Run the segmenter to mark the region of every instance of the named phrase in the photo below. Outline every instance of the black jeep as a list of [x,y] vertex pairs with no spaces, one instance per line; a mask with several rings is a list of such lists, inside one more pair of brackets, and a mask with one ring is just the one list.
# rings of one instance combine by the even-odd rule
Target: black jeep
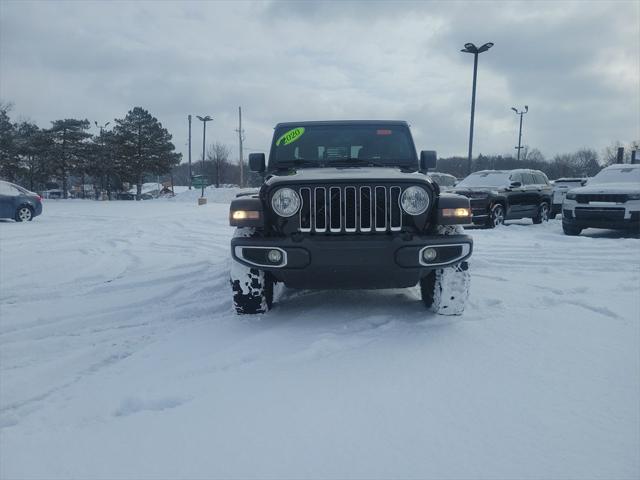
[[412,287],[419,284],[424,304],[435,312],[446,314],[461,314],[468,294],[469,276],[467,260],[472,253],[472,239],[463,233],[462,225],[471,222],[470,201],[461,195],[441,194],[437,185],[426,174],[427,169],[436,166],[436,152],[423,151],[418,159],[408,124],[402,121],[319,121],[312,122],[283,123],[276,125],[267,168],[264,154],[250,154],[249,159],[251,170],[265,174],[264,182],[257,193],[241,195],[230,204],[230,223],[238,229],[231,243],[232,264],[231,280],[235,310],[240,314],[264,313],[272,307],[274,282],[283,282],[286,287],[310,289],[368,289]]
[[515,169],[513,170],[485,170],[472,173],[456,185],[453,192],[470,198],[474,224],[491,228],[501,225],[506,220],[526,218],[532,218],[534,224],[539,224],[549,220],[551,205],[551,199],[552,189],[546,176],[542,171],[525,169]]

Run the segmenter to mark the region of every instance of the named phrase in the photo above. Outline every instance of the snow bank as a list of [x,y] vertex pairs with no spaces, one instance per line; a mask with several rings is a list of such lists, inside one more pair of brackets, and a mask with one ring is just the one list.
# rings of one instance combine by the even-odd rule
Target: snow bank
[[[240,192],[252,191],[256,189],[242,189],[238,187],[225,187],[215,188],[215,186],[210,186],[205,188],[204,195],[207,198],[209,203],[230,203],[236,196]],[[178,202],[184,202],[197,203],[197,199],[201,197],[202,188],[195,188],[191,190],[184,190],[178,194],[177,190],[175,197],[169,198],[167,200]]]

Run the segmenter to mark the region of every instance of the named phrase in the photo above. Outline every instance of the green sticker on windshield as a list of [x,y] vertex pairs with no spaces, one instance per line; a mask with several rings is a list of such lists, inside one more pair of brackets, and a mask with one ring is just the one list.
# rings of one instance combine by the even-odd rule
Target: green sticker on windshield
[[297,127],[286,132],[281,136],[279,138],[276,142],[276,146],[284,145],[288,145],[298,140],[302,136],[305,131],[304,127]]

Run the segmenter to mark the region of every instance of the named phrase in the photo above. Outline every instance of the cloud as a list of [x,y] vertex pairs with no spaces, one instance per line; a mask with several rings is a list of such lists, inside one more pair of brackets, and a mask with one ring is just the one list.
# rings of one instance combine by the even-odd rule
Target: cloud
[[[273,125],[280,121],[318,119],[373,118],[407,119],[412,125],[418,148],[437,149],[441,155],[465,155],[467,149],[472,68],[472,56],[459,51],[465,42],[495,41],[494,48],[480,56],[474,153],[509,153],[516,141],[517,119],[509,107],[528,104],[531,112],[525,117],[524,142],[551,155],[588,145],[600,149],[616,140],[636,140],[640,129],[639,31],[640,9],[638,2],[496,2],[163,2],[4,2],[0,8],[0,99],[15,103],[14,113],[33,119],[43,127],[56,118],[77,117],[103,122],[126,115],[127,110],[139,104],[151,112],[173,133],[175,146],[186,155],[187,113],[213,115],[206,138],[226,143],[236,150],[237,106],[242,105],[247,149],[267,151]],[[196,159],[201,131],[199,123],[193,131],[193,154]]]

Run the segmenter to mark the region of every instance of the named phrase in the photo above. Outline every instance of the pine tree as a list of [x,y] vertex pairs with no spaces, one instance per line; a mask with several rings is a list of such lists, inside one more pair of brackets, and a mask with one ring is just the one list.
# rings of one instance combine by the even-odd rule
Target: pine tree
[[24,121],[16,126],[16,151],[19,156],[21,165],[25,171],[24,183],[30,190],[35,191],[37,186],[41,186],[46,182],[48,174],[46,162],[47,155],[51,153],[51,144],[50,137],[35,124]]
[[77,170],[77,168],[86,154],[86,147],[85,140],[92,135],[86,131],[89,129],[89,120],[68,119],[52,121],[52,128],[48,131],[56,147],[54,156],[55,168],[55,172],[62,178],[62,186],[64,198],[68,198],[68,176],[71,171]]
[[11,123],[8,113],[10,109],[10,105],[2,104],[0,107],[0,177],[14,182],[20,171],[19,157],[17,153],[16,142],[17,133],[15,125]]
[[140,107],[135,107],[127,113],[124,119],[115,119],[116,125],[113,130],[115,138],[117,169],[124,177],[130,179],[137,187],[136,199],[140,199],[144,174],[149,173],[161,175],[169,172],[173,166],[180,162],[181,154],[175,152],[171,134],[163,127],[161,123],[146,110]]

